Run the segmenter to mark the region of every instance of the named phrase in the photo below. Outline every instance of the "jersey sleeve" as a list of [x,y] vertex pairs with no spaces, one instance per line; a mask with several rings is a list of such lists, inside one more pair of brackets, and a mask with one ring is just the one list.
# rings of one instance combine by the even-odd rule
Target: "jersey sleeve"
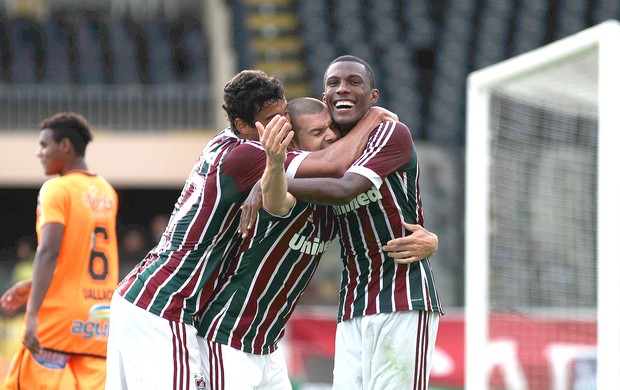
[[42,226],[48,223],[54,222],[64,224],[66,223],[66,219],[68,203],[68,198],[65,189],[61,186],[59,181],[53,179],[48,181],[41,187],[38,198],[38,214],[39,226]]
[[[238,192],[242,193],[249,192],[254,185],[261,179],[266,163],[266,155],[260,143],[255,141],[249,141],[236,146],[224,159],[222,163],[222,174],[229,176],[234,182]],[[297,166],[304,160],[300,156],[308,153],[288,152],[285,164],[285,168],[288,172],[290,166],[297,158],[301,158]]]
[[360,158],[357,159],[347,171],[361,175],[369,179],[376,188],[380,188],[383,178],[407,164],[412,159],[413,149],[413,141],[408,127],[400,122],[388,121],[382,123],[370,136],[366,147]]
[[310,153],[306,151],[288,151],[287,154],[287,160],[285,164],[286,172],[286,176],[289,178],[294,178],[296,175],[299,168],[304,160]]

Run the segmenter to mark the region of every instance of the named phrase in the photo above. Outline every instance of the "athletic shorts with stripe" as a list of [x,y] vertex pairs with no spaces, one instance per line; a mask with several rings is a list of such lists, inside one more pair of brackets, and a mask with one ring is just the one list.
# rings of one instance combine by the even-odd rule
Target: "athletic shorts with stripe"
[[207,388],[200,366],[200,356],[195,328],[187,324],[166,320],[132,304],[116,293],[112,298],[110,314],[110,331],[108,339],[106,390],[139,389],[186,390],[203,390]]
[[341,322],[337,325],[333,390],[361,389],[400,389],[427,390],[440,315],[439,313],[414,310],[375,314],[355,318]]

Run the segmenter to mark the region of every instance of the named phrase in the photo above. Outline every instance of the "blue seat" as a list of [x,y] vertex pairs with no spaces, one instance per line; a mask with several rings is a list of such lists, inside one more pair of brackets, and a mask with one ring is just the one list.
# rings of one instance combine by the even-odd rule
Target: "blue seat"
[[138,69],[135,36],[132,31],[128,28],[127,20],[123,19],[111,19],[109,23],[110,43],[112,56],[111,61],[113,79],[113,83],[118,84],[140,84],[140,79]]
[[201,24],[197,22],[187,24],[185,32],[183,35],[183,45],[189,57],[189,68],[183,79],[183,81],[191,84],[200,83],[204,84],[209,82],[208,68],[207,44]]
[[587,28],[589,25],[587,18],[588,12],[588,2],[583,0],[559,0],[556,8],[557,21],[556,26],[556,39],[563,38],[583,30]]
[[10,24],[10,37],[12,58],[10,75],[12,83],[34,84],[43,77],[43,39],[40,27],[37,23],[32,20],[24,18],[19,18],[13,20]]
[[524,0],[518,10],[514,18],[515,24],[513,43],[509,56],[515,56],[535,49],[544,45],[547,32],[547,21],[546,19],[549,5],[547,0]]
[[78,17],[76,21],[77,43],[79,58],[78,66],[79,82],[83,84],[104,84],[105,80],[104,73],[103,46],[97,30],[101,28],[101,24],[96,20],[85,17]]
[[473,69],[479,69],[499,62],[507,58],[509,50],[510,31],[511,21],[514,16],[514,5],[510,2],[491,2],[482,10],[480,19],[478,23],[478,29],[476,36],[478,41],[476,47],[473,65]]
[[172,48],[164,22],[160,20],[149,20],[144,23],[144,27],[149,44],[149,69],[150,81],[155,84],[168,84],[176,82],[176,77],[173,66],[173,57]]
[[11,51],[10,42],[8,28],[8,22],[5,15],[1,15],[0,18],[0,83],[4,83],[10,81],[10,77]]
[[594,21],[593,22],[597,24],[610,19],[620,19],[620,2],[616,0],[599,0],[593,14]]
[[47,83],[56,84],[69,84],[72,82],[69,61],[68,47],[67,38],[58,25],[56,19],[51,18],[46,21],[44,27],[46,42],[45,79],[43,80]]
[[436,37],[436,28],[431,9],[432,7],[431,0],[404,1],[401,11],[403,21],[405,21],[404,32],[406,42],[413,47],[418,48],[431,48],[434,44]]

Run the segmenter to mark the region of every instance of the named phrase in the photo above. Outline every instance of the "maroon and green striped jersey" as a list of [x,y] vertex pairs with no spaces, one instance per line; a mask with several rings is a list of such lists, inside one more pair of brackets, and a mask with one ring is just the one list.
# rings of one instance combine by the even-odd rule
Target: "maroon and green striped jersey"
[[348,171],[367,177],[374,185],[368,190],[360,194],[347,205],[333,207],[339,229],[341,248],[341,256],[344,266],[341,283],[338,314],[338,321],[371,314],[411,310],[443,312],[433,276],[429,259],[409,264],[398,264],[381,249],[388,241],[407,234],[401,223],[401,219],[409,223],[424,225],[419,184],[419,169],[416,152],[409,129],[401,122],[385,121],[371,133],[365,151]]
[[[265,164],[265,154],[259,142],[238,138],[230,129],[226,129],[213,138],[204,149],[194,166],[175,205],[166,229],[159,242],[118,285],[117,290],[126,300],[154,314],[172,321],[181,321],[193,325],[193,317],[204,304],[224,264],[224,260],[238,253],[241,242],[238,230],[241,205],[256,182],[261,178]],[[287,165],[297,155],[292,152],[287,160]]]
[[197,319],[198,334],[211,341],[225,344],[248,353],[265,354],[273,352],[277,347],[278,341],[283,337],[285,325],[316,269],[322,254],[335,238],[337,232],[331,208],[298,201],[286,217],[274,217],[261,210],[252,237],[245,240],[239,254],[228,261],[204,311]]

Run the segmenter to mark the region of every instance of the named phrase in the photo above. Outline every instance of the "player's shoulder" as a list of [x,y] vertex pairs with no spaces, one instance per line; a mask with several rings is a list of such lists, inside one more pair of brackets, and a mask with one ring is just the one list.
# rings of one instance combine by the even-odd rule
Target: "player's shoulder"
[[67,182],[63,176],[51,178],[44,182],[40,188],[38,197],[40,201],[50,201],[54,199],[60,199],[64,198],[68,196],[69,192],[67,188]]
[[399,140],[403,140],[407,142],[411,139],[412,141],[412,135],[407,125],[402,122],[389,120],[381,123],[378,127],[376,131],[376,137],[383,137],[391,139],[394,142],[399,142]]
[[397,132],[405,131],[409,133],[409,129],[407,125],[399,121],[389,120],[381,123],[381,126],[384,130],[389,131],[399,131]]
[[243,156],[248,157],[258,155],[264,155],[264,150],[260,142],[258,141],[246,139],[239,139],[239,142],[235,146],[230,152],[230,154],[238,156]]
[[56,190],[65,186],[66,181],[64,177],[62,176],[57,176],[59,177],[55,177],[47,179],[42,185],[40,189],[41,192],[47,191],[51,191]]

